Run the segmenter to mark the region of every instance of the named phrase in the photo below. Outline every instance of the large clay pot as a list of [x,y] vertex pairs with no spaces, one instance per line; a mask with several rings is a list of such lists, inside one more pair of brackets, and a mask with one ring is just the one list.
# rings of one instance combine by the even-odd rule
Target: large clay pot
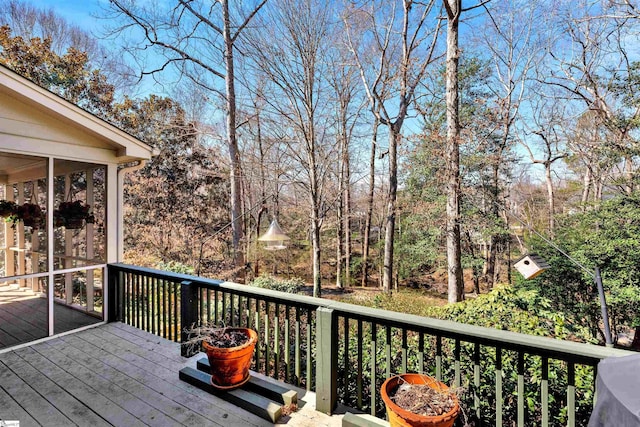
[[228,348],[224,348],[214,347],[203,340],[203,346],[208,357],[210,366],[211,382],[213,386],[221,389],[230,390],[241,386],[249,380],[249,370],[255,347],[257,340],[257,334],[254,330],[246,328],[227,328],[228,331],[237,331],[245,333],[249,338],[247,342],[240,346]]
[[393,402],[389,396],[394,394],[398,386],[403,383],[426,385],[440,391],[447,391],[448,387],[443,383],[429,376],[420,374],[401,374],[389,378],[382,384],[381,391],[382,398],[386,406],[390,425],[392,427],[451,427],[455,421],[459,413],[460,409],[457,399],[453,408],[447,413],[437,416],[429,416],[419,415],[408,411],[400,407]]

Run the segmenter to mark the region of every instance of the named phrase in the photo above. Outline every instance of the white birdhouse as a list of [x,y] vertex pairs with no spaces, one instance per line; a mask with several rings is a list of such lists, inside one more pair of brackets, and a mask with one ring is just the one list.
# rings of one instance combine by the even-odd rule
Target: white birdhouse
[[532,279],[551,267],[542,257],[532,253],[524,256],[517,261],[514,266],[524,277],[526,279]]

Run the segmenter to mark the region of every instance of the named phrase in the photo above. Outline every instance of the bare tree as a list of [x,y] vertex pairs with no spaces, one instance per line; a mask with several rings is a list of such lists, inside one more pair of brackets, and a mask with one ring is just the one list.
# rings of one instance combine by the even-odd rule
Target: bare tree
[[283,138],[289,143],[289,154],[294,157],[306,176],[303,180],[292,180],[304,188],[308,197],[310,213],[310,231],[312,247],[313,282],[314,296],[321,297],[321,251],[320,232],[326,209],[324,187],[329,169],[328,157],[336,155],[328,141],[328,125],[323,121],[322,109],[326,106],[325,89],[327,37],[329,20],[329,8],[323,2],[314,0],[297,1],[293,0],[285,0],[269,8],[258,34],[251,38],[252,54],[259,78],[268,80],[270,84],[270,96],[265,99],[273,113],[279,116],[288,125],[283,131]]
[[[491,95],[492,103],[488,105],[493,118],[493,127],[488,130],[486,139],[491,141],[491,155],[488,159],[492,171],[489,186],[491,193],[487,212],[497,224],[504,215],[503,196],[504,184],[500,173],[505,166],[505,159],[513,145],[515,124],[519,117],[521,105],[528,94],[528,83],[533,66],[540,57],[541,45],[537,28],[541,18],[540,9],[536,2],[520,0],[506,3],[490,3],[484,6],[488,17],[482,26],[476,41],[476,46],[488,54],[489,62],[493,70],[486,85]],[[496,275],[497,249],[500,235],[492,233],[485,256],[485,277],[490,287],[495,283]]]
[[[114,29],[113,34],[130,33],[132,29],[139,38],[126,48],[140,66],[140,78],[151,75],[155,80],[166,70],[187,78],[195,84],[221,96],[225,103],[227,144],[230,162],[230,178],[232,239],[234,252],[234,262],[240,275],[244,266],[244,258],[240,243],[243,235],[241,201],[241,166],[237,138],[235,78],[234,69],[234,53],[237,48],[238,38],[263,6],[267,0],[256,0],[247,8],[247,2],[238,2],[238,7],[232,11],[228,0],[218,0],[211,5],[187,0],[177,0],[169,10],[160,3],[136,3],[125,0],[112,0],[109,4],[115,18],[125,24]],[[158,54],[151,59],[148,55],[148,51]],[[219,88],[224,80],[224,89]]]
[[380,125],[379,114],[374,114],[374,121],[372,125],[372,131],[369,155],[369,177],[366,206],[362,248],[362,272],[361,287],[367,286],[369,267],[369,258],[372,222],[374,205],[375,179],[375,167],[378,133],[378,129]]
[[581,103],[588,109],[596,113],[601,121],[612,133],[614,137],[609,143],[610,147],[618,151],[623,156],[625,181],[622,185],[624,193],[631,194],[634,188],[634,177],[637,166],[634,161],[635,154],[639,148],[631,133],[638,125],[640,117],[640,104],[634,97],[638,90],[637,68],[633,63],[629,52],[635,45],[635,41],[628,37],[630,26],[638,21],[628,16],[618,16],[606,14],[607,10],[603,10],[586,1],[569,4],[559,16],[559,25],[563,29],[549,46],[549,61],[543,65],[547,67],[539,72],[538,81],[564,90],[562,98],[569,98]]
[[422,3],[410,0],[394,1],[392,8],[386,8],[387,4],[375,2],[359,8],[347,10],[343,17],[347,30],[349,45],[358,66],[371,111],[376,117],[380,124],[387,127],[389,134],[388,158],[389,164],[388,178],[389,186],[386,203],[385,240],[383,275],[383,292],[390,292],[393,279],[393,260],[398,180],[397,150],[402,138],[402,128],[414,98],[416,89],[428,67],[436,58],[436,48],[440,25],[435,8],[435,0]]
[[[534,123],[530,133],[540,139],[536,142],[524,140],[522,144],[529,154],[532,164],[541,164],[544,168],[545,183],[547,192],[548,214],[548,225],[550,235],[553,235],[555,227],[555,199],[554,186],[552,172],[552,166],[559,160],[566,158],[568,155],[565,148],[566,139],[564,133],[564,129],[563,125],[566,121],[566,117],[561,107],[551,98],[543,99],[534,105],[533,116]],[[541,154],[541,157],[536,155],[536,152]],[[535,149],[531,147],[535,145]]]
[[343,28],[335,25],[333,33],[335,38],[334,47],[330,53],[330,60],[328,72],[328,84],[331,89],[334,109],[333,113],[340,158],[338,163],[337,216],[337,236],[336,253],[337,258],[336,275],[336,287],[340,288],[351,283],[350,271],[352,247],[351,234],[352,194],[351,173],[351,153],[354,130],[359,121],[360,112],[363,105],[362,100],[359,95],[358,70],[353,64],[350,52],[345,49],[340,38]]

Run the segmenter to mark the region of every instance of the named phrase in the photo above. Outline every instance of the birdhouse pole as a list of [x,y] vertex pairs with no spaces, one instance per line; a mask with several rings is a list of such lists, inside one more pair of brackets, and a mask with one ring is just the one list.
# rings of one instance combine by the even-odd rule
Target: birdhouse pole
[[601,313],[603,320],[604,326],[605,342],[607,347],[613,347],[613,345],[610,328],[608,312],[606,303],[606,299],[603,286],[602,281],[601,275],[599,267],[595,267],[595,272],[594,279],[598,290],[600,302],[601,309]]

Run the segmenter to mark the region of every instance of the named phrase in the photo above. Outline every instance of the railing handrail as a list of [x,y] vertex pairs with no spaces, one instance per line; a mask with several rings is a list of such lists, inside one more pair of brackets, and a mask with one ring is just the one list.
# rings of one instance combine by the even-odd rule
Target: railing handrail
[[333,310],[339,316],[347,315],[351,318],[361,319],[379,324],[386,324],[392,327],[402,327],[409,330],[422,331],[460,340],[464,342],[470,342],[542,356],[551,356],[555,359],[562,359],[582,363],[593,364],[604,358],[613,356],[617,357],[635,354],[635,352],[589,344],[538,336],[439,319],[389,311],[336,301],[248,286],[236,283],[141,267],[119,263],[111,265],[122,271],[134,273],[142,273],[154,277],[171,279],[177,282],[190,281],[198,286],[213,289],[220,288],[246,297],[258,296],[266,300],[314,308],[322,307]]

